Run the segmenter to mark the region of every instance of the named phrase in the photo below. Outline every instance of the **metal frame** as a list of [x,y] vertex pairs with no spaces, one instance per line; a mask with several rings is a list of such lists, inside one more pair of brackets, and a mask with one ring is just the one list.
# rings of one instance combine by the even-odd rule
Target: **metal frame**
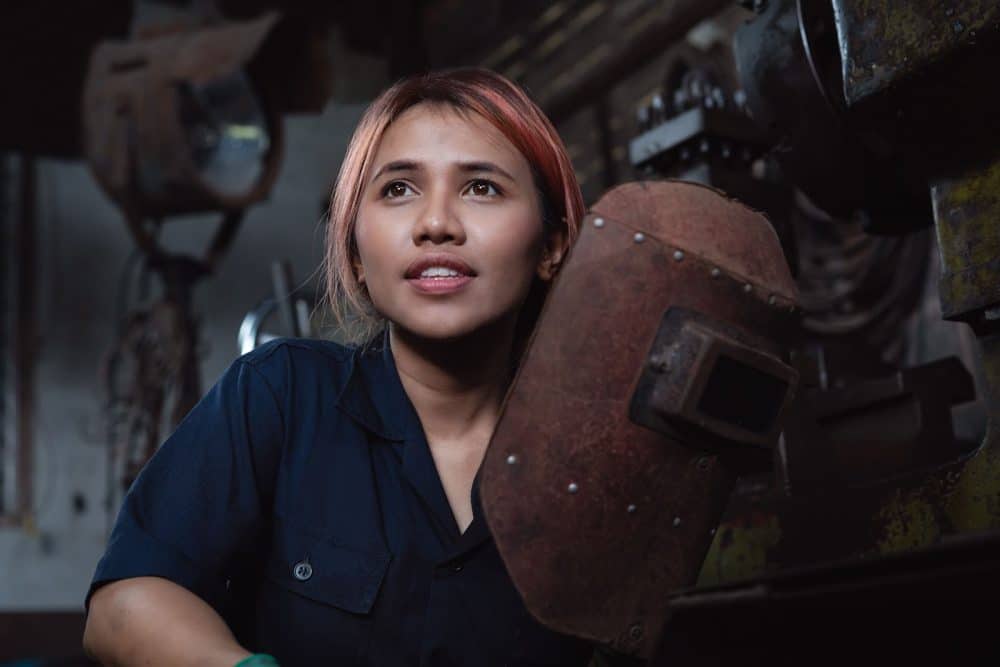
[[[37,342],[39,338],[36,305],[37,267],[38,262],[37,215],[37,174],[34,156],[23,155],[18,170],[16,205],[0,202],[6,211],[16,211],[12,225],[12,248],[14,281],[13,288],[7,291],[14,316],[10,333],[13,364],[11,377],[2,386],[4,397],[13,396],[12,426],[3,425],[5,438],[13,445],[12,449],[1,453],[5,486],[13,480],[13,492],[5,492],[4,502],[10,502],[10,509],[0,510],[0,527],[22,525],[30,520],[34,499],[34,454],[35,392],[34,371],[37,359]],[[4,235],[8,226],[4,220]]]

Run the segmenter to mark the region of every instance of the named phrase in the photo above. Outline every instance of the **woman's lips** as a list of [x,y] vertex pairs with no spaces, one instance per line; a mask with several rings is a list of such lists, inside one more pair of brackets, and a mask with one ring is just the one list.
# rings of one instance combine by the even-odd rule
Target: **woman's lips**
[[436,252],[431,252],[416,258],[409,266],[405,272],[405,280],[420,293],[437,295],[453,293],[462,289],[476,277],[476,273],[462,258],[450,253]]
[[407,282],[419,292],[427,294],[447,294],[459,291],[472,281],[474,277],[469,275],[457,275],[459,276],[439,277],[420,277],[407,279]]

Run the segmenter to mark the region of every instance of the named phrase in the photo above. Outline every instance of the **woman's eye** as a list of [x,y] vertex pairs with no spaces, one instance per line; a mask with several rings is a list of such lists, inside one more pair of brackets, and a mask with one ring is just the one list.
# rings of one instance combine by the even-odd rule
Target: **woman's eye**
[[480,180],[478,181],[473,181],[470,185],[468,191],[475,196],[494,196],[499,194],[498,190],[491,182]]
[[402,197],[412,193],[412,189],[404,182],[397,181],[388,184],[383,191],[383,196],[390,198]]

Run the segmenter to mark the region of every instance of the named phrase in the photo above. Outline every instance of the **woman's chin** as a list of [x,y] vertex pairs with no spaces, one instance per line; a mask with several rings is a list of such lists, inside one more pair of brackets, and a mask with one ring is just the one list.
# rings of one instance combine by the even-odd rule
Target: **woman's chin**
[[397,322],[393,325],[409,336],[425,340],[429,342],[446,342],[463,340],[473,336],[488,335],[498,324],[498,319],[482,319],[462,318],[448,319],[442,318],[426,320],[422,319]]

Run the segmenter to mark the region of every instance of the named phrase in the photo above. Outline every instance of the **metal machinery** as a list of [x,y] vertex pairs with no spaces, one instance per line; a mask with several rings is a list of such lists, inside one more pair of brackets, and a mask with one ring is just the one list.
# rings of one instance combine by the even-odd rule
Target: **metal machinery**
[[[727,53],[675,50],[661,93],[638,111],[642,131],[628,146],[629,161],[646,178],[673,177],[713,186],[769,215],[796,279],[791,289],[767,280],[760,311],[749,315],[733,304],[715,312],[693,304],[719,269],[758,294],[762,285],[737,255],[720,257],[733,230],[753,228],[754,216],[715,194],[693,208],[685,185],[660,183],[613,190],[592,207],[583,235],[558,282],[509,399],[484,468],[484,504],[503,555],[532,612],[555,628],[599,640],[656,665],[862,663],[890,659],[899,664],[994,664],[1000,652],[988,615],[1000,591],[1000,444],[996,428],[1000,407],[1000,97],[994,82],[1000,58],[1000,5],[994,2],[823,0],[757,0]],[[899,344],[926,277],[932,229],[937,235],[942,316],[968,324],[980,342],[988,424],[983,441],[967,442],[955,436],[951,407],[976,398],[970,371],[953,358],[907,367]],[[728,353],[707,355],[709,337],[688,348],[676,294],[679,284],[690,309],[731,325],[730,342],[759,325],[774,338],[784,329],[765,308],[800,302],[784,347],[759,341],[748,346],[773,361],[721,366]],[[765,424],[783,413],[782,433],[769,453],[680,409],[689,393],[705,408],[712,375],[727,375],[726,400],[751,406]],[[775,258],[769,242],[745,236],[743,250]],[[692,220],[711,227],[710,241],[691,242]],[[523,419],[540,414],[555,421],[528,429]],[[782,411],[779,406],[798,380],[794,400]],[[693,348],[704,369],[684,364]],[[782,375],[783,353],[795,371]]]

